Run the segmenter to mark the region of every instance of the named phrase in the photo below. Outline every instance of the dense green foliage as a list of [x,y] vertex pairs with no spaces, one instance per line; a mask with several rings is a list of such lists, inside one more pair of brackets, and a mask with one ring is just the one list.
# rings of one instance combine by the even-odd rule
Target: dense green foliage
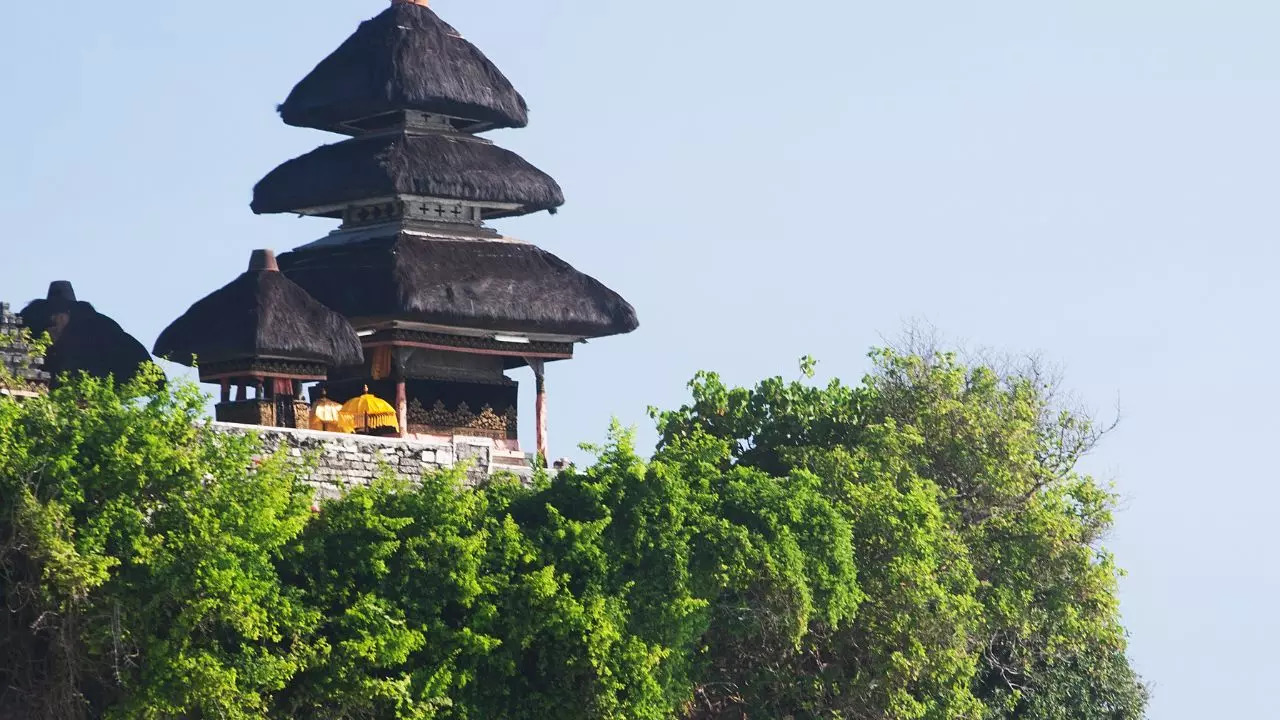
[[[842,627],[813,626],[779,670],[776,652],[744,664],[738,652],[720,653],[720,670],[700,679],[707,704],[699,717],[767,716],[1114,720],[1142,717],[1147,693],[1127,662],[1116,597],[1117,569],[1099,541],[1111,525],[1114,494],[1074,468],[1102,435],[1088,419],[1055,405],[1056,387],[1034,366],[1002,374],[986,366],[966,367],[950,354],[875,353],[876,369],[857,389],[834,382],[824,389],[772,378],[751,389],[726,387],[715,375],[703,374],[692,383],[694,402],[678,411],[659,414],[665,447],[678,447],[688,437],[711,436],[726,443],[733,466],[762,468],[775,476],[813,474],[855,529],[854,544],[864,602]],[[769,682],[760,683],[756,663],[769,667]],[[806,682],[813,686],[797,698],[787,696]]]
[[121,716],[151,718],[183,716],[239,718],[259,717],[270,695],[284,686],[307,661],[307,640],[318,616],[278,581],[276,563],[285,545],[307,524],[309,500],[295,477],[278,461],[252,471],[253,442],[207,431],[200,423],[204,399],[191,386],[156,392],[159,369],[153,368],[119,392],[108,383],[88,379],[63,385],[49,396],[22,403],[0,402],[0,591],[6,601],[0,643],[0,717],[74,719],[110,706]]
[[202,398],[188,386],[156,392],[153,377],[119,388],[86,379],[24,404],[0,401],[0,592],[7,603],[0,636],[0,718],[266,718],[455,720],[809,718],[1124,720],[1141,718],[1146,694],[1128,665],[1115,597],[1117,571],[1098,543],[1111,523],[1112,494],[1073,468],[1098,436],[1087,420],[1059,409],[1039,376],[963,366],[950,355],[875,354],[877,369],[857,387],[768,380],[752,388],[731,388],[709,373],[695,379],[689,406],[656,414],[662,441],[651,459],[637,455],[630,435],[617,428],[593,465],[524,487],[499,479],[478,490],[460,490],[461,475],[444,473],[412,488],[391,478],[310,511],[304,473],[278,457],[256,462],[254,442],[211,431],[200,420]]

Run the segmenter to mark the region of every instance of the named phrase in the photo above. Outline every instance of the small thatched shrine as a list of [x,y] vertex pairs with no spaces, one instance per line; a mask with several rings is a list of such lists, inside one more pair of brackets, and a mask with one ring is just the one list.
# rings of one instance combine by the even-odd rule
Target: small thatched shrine
[[[258,213],[285,213],[342,220],[329,236],[279,257],[279,269],[292,283],[287,299],[256,296],[256,311],[228,302],[226,289],[199,303],[163,336],[155,351],[179,360],[197,354],[203,376],[231,385],[260,376],[298,382],[319,379],[319,363],[329,371],[312,398],[341,404],[366,394],[393,400],[401,434],[488,437],[509,450],[519,450],[517,427],[518,386],[505,372],[530,366],[537,382],[538,450],[546,456],[545,363],[572,358],[576,343],[637,329],[636,312],[621,296],[547,251],[498,235],[485,221],[557,209],[565,201],[556,180],[515,154],[477,135],[489,129],[525,127],[528,106],[508,80],[483,54],[419,0],[394,0],[390,8],[368,21],[296,86],[279,110],[286,123],[350,136],[278,166],[256,186],[251,208]],[[302,356],[282,353],[254,331],[267,305],[289,329],[270,338],[301,342]],[[267,354],[277,361],[317,360],[316,372],[259,373]],[[358,358],[345,329],[301,299],[300,292],[342,316],[358,335],[364,358]],[[343,352],[322,358],[316,352],[336,344]]]
[[304,383],[326,380],[332,367],[359,367],[364,359],[359,338],[347,320],[308,295],[306,291],[280,273],[274,254],[268,250],[254,251],[247,271],[219,290],[196,303],[158,337],[154,354],[188,366],[197,366],[201,381],[221,385],[220,403],[215,408],[217,420],[227,422],[307,429],[310,409],[303,396]]
[[118,383],[124,383],[136,377],[143,365],[151,363],[151,357],[141,343],[122,329],[118,323],[97,311],[90,303],[78,300],[72,284],[66,281],[56,281],[51,284],[46,298],[32,301],[19,313],[32,336],[37,337],[47,333],[52,341],[46,355],[44,367],[55,385],[61,377],[81,373],[100,379],[111,377]]

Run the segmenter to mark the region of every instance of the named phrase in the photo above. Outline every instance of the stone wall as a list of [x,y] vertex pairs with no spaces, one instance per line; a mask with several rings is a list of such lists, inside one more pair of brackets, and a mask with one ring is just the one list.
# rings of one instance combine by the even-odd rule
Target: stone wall
[[313,455],[319,456],[311,481],[317,488],[317,496],[322,499],[340,496],[345,488],[370,484],[387,465],[410,482],[423,478],[422,474],[466,464],[467,486],[474,487],[495,473],[511,473],[527,481],[533,476],[529,460],[522,455],[503,450],[492,439],[467,437],[402,439],[373,437],[281,428],[251,426],[217,422],[213,426],[220,431],[237,434],[254,433],[261,438],[266,452],[273,453],[283,447],[300,463]]
[[21,318],[13,314],[8,303],[0,303],[0,364],[13,387],[0,387],[0,394],[11,395],[31,395],[36,390],[48,384],[49,375],[41,369],[41,358],[32,357],[26,344],[22,342],[20,337],[23,327]]

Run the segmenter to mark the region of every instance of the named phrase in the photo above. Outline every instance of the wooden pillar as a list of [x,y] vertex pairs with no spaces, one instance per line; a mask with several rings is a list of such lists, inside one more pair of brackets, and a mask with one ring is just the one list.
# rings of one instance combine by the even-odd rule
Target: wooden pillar
[[243,382],[237,382],[235,386],[235,394],[233,399],[237,402],[239,402],[247,399],[247,392]]
[[403,438],[408,436],[409,432],[407,409],[407,395],[405,380],[401,379],[396,382],[396,405],[400,435]]
[[221,381],[221,403],[229,403],[231,399],[231,387],[229,378],[223,378]]
[[545,466],[550,460],[548,445],[547,410],[547,396],[545,378],[545,360],[529,357],[528,362],[535,375],[536,383],[536,394],[535,415],[537,452]]

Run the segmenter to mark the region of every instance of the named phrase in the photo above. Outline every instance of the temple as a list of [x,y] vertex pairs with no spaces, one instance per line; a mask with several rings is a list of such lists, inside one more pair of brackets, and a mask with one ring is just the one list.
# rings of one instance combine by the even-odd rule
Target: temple
[[[251,208],[256,213],[284,213],[339,220],[341,225],[323,238],[282,255],[265,271],[253,269],[240,298],[230,302],[226,288],[203,300],[162,335],[155,354],[200,364],[202,379],[223,385],[218,420],[302,427],[298,411],[287,411],[278,398],[300,399],[308,382],[311,400],[349,401],[368,391],[393,403],[400,436],[482,437],[518,451],[518,385],[506,372],[530,367],[537,389],[537,451],[546,458],[547,363],[572,358],[579,342],[633,331],[639,326],[634,309],[620,295],[538,246],[501,236],[487,221],[555,210],[565,202],[557,181],[519,156],[480,136],[486,130],[527,126],[527,103],[485,55],[420,1],[400,0],[366,23],[294,88],[279,110],[286,124],[336,133],[347,137],[278,166],[255,186]],[[289,292],[275,295],[246,289],[265,275]],[[244,411],[248,388],[255,388],[259,411]],[[262,319],[272,313],[275,330],[262,337]]]

